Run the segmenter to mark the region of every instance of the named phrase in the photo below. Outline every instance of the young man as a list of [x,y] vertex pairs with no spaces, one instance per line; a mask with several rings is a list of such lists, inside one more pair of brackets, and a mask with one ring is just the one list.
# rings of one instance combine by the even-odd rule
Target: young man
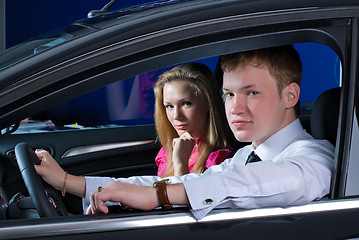
[[[169,203],[179,205],[191,205],[193,215],[199,220],[215,207],[227,207],[250,208],[269,206],[285,206],[297,204],[304,204],[320,198],[329,193],[333,164],[334,147],[327,141],[313,139],[302,127],[298,119],[301,74],[302,70],[299,55],[292,46],[283,46],[228,55],[222,57],[223,81],[227,119],[237,140],[253,143],[237,151],[233,159],[228,159],[220,165],[212,167],[202,174],[189,174],[182,177],[169,178],[170,184],[165,187],[158,187],[158,194],[152,184],[159,179],[152,177],[136,177],[114,181],[110,179],[102,179],[101,187],[110,182],[106,187],[93,191],[89,197],[91,182],[99,186],[98,179],[87,178],[87,199],[91,198],[91,204],[87,211],[88,214],[108,211],[103,202],[109,201],[118,202],[124,205],[146,210],[155,208],[167,201],[166,197],[161,195],[167,193]],[[261,158],[254,163],[246,163],[247,158],[253,150]]]
[[[79,177],[65,174],[65,180],[58,179],[56,188],[64,190],[66,184],[66,191],[84,198],[85,209],[90,214],[109,211],[104,202],[118,202],[129,207],[148,210],[161,206],[168,207],[172,204],[177,205],[189,205],[196,219],[201,219],[215,207],[255,208],[269,206],[283,206],[304,204],[320,198],[329,193],[333,164],[334,147],[327,140],[316,140],[303,129],[298,119],[300,86],[302,68],[299,56],[293,46],[282,46],[227,55],[221,58],[223,74],[223,89],[225,96],[225,105],[227,118],[232,131],[238,141],[252,142],[252,144],[238,150],[234,156],[221,164],[210,168],[202,174],[189,174],[178,177],[169,177],[169,184],[159,183],[153,188],[153,183],[162,179],[155,176],[132,177],[125,179],[117,179],[98,177]],[[51,156],[44,151],[37,154],[42,161],[41,165],[49,165],[48,169],[58,172],[62,171],[55,161],[51,161]],[[253,151],[256,155],[247,163],[248,157]],[[53,177],[45,180],[50,181]],[[89,208],[85,207],[90,203]]]

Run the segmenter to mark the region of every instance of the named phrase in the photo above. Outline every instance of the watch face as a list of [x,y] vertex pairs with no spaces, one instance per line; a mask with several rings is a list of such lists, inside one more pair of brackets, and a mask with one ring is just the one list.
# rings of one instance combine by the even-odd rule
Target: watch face
[[158,184],[162,184],[162,183],[166,184],[166,185],[170,183],[170,180],[168,179],[164,179],[159,181],[154,182],[153,187],[157,187]]

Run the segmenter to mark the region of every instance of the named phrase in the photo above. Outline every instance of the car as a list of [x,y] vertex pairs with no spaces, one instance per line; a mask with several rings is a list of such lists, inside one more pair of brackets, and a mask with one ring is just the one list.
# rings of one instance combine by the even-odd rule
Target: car
[[[174,1],[148,3],[80,20],[68,27],[39,37],[6,50],[0,54],[0,197],[2,201],[0,216],[0,239],[59,239],[142,238],[167,237],[173,239],[231,239],[237,237],[248,239],[353,239],[359,237],[359,231],[356,221],[359,217],[359,194],[358,175],[359,169],[358,86],[359,2],[354,0],[320,0],[314,1],[258,0],[222,1],[212,0]],[[77,175],[124,177],[139,175],[156,175],[155,157],[160,147],[154,126],[152,85],[160,73],[176,65],[193,61],[206,63],[215,73],[221,85],[221,74],[218,70],[218,57],[223,54],[288,44],[293,44],[300,54],[303,64],[303,75],[300,119],[307,130],[316,137],[330,140],[335,146],[335,167],[330,194],[322,199],[305,205],[251,209],[215,209],[198,222],[186,207],[163,210],[142,211],[131,209],[113,208],[110,214],[82,215],[82,200],[69,194],[57,201],[57,192],[49,193],[52,198],[46,196],[40,179],[32,173],[23,173],[31,170],[32,163],[24,160],[33,160],[33,149],[47,149],[67,172]],[[56,199],[50,205],[63,203],[62,212],[46,213],[49,199]]]

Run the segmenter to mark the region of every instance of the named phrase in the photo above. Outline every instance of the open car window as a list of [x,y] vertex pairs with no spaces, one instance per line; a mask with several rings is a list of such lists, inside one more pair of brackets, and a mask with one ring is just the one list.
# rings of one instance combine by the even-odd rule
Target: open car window
[[[154,98],[153,87],[159,76],[166,71],[172,69],[174,65],[151,71],[118,81],[65,102],[39,114],[30,117],[21,122],[20,128],[14,133],[30,133],[48,131],[56,131],[113,127],[144,125],[149,125],[154,124]],[[302,43],[294,45],[300,54],[303,65],[303,75],[301,89],[301,117],[303,125],[310,131],[309,127],[312,106],[317,97],[324,91],[341,85],[341,66],[339,58],[334,51],[325,45],[314,43]],[[206,64],[212,71],[218,75],[216,67],[219,57],[216,56],[208,58],[200,59],[196,61]],[[102,78],[116,78],[120,75],[118,71],[115,71],[110,74],[102,75],[98,81]],[[220,79],[217,84],[221,84]]]

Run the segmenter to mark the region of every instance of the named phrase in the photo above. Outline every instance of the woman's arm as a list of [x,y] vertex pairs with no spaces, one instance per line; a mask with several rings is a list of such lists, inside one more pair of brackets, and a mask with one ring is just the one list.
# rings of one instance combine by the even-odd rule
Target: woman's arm
[[56,189],[64,192],[67,192],[80,197],[85,197],[86,181],[84,177],[71,175],[65,172],[47,151],[40,151],[36,153],[38,157],[41,161],[41,165],[35,165],[35,168],[38,174],[48,183]]

